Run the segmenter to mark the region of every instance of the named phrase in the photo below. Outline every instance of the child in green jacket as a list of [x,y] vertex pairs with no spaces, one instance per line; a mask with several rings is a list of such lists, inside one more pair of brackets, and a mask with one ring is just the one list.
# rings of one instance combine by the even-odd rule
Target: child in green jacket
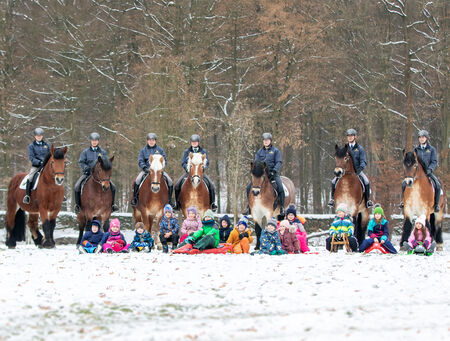
[[202,251],[208,249],[217,248],[219,244],[220,239],[219,230],[218,226],[214,220],[214,216],[212,211],[209,208],[205,213],[202,219],[202,227],[191,236],[188,237],[181,243],[179,248],[193,248],[198,249]]

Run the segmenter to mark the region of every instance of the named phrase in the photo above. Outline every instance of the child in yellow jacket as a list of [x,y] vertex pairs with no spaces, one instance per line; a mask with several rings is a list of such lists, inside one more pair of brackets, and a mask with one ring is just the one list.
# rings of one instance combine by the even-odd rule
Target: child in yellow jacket
[[238,223],[236,227],[232,231],[229,236],[227,243],[232,244],[233,249],[233,253],[238,254],[245,253],[249,253],[250,245],[253,241],[253,239],[251,235],[251,231],[247,227],[248,221],[244,216]]

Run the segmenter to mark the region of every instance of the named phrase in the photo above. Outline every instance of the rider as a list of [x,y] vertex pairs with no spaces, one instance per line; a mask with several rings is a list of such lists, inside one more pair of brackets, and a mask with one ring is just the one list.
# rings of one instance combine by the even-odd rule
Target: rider
[[47,156],[50,151],[50,146],[43,140],[43,136],[44,132],[42,128],[36,128],[34,131],[34,141],[29,144],[27,152],[32,165],[31,169],[28,176],[26,186],[26,194],[23,199],[23,203],[28,204],[30,203],[31,187],[32,183],[35,181],[35,177],[42,167]]
[[[351,155],[353,160],[355,171],[359,178],[363,181],[365,190],[364,194],[366,201],[366,207],[369,208],[373,207],[373,203],[370,199],[370,185],[369,180],[363,171],[367,167],[366,155],[363,147],[356,142],[357,136],[357,131],[354,129],[347,129],[347,146],[349,154]],[[335,177],[332,181],[331,192],[331,198],[327,206],[334,206],[334,195],[336,184],[339,178]]]
[[[189,156],[190,153],[197,153],[206,154],[206,163],[204,167],[205,172],[209,165],[208,151],[200,147],[200,135],[195,134],[190,137],[190,142],[191,146],[185,150],[182,157],[181,164],[186,173],[181,176],[175,185],[175,189],[176,209],[180,209],[181,207],[178,199],[182,184],[183,180],[188,176],[189,170],[188,168]],[[203,179],[205,183],[208,188],[210,201],[212,210],[214,211],[218,208],[215,203],[215,190],[213,182],[209,178],[204,172]]]
[[[144,175],[149,173],[149,168],[150,166],[149,161],[150,155],[162,155],[165,163],[167,163],[167,159],[165,151],[161,147],[156,144],[157,139],[157,135],[153,133],[147,133],[147,145],[142,148],[139,154],[138,159],[138,165],[142,170],[137,177],[135,181],[134,186],[133,198],[131,202],[132,207],[138,205],[138,193],[141,182]],[[166,181],[168,188],[169,203],[173,208],[174,206],[172,199],[173,185],[172,180],[166,172],[163,172],[163,175]]]
[[[78,163],[82,171],[82,175],[78,180],[75,185],[74,191],[75,197],[75,213],[78,213],[80,211],[81,201],[81,184],[90,176],[97,161],[99,156],[109,157],[108,156],[107,152],[100,147],[99,144],[100,135],[96,132],[90,133],[90,147],[84,150],[81,154]],[[112,204],[111,206],[112,212],[117,211],[118,209],[117,205],[114,204],[115,197],[115,193],[116,189],[114,184],[110,180],[110,186],[112,194]]]
[[[417,153],[417,158],[421,161],[425,168],[424,170],[428,178],[434,182],[435,186],[434,209],[435,213],[440,211],[439,203],[440,199],[441,185],[439,181],[435,175],[434,176],[434,171],[438,164],[438,158],[436,150],[429,142],[429,135],[428,131],[424,130],[420,130],[418,133],[419,145],[415,147],[414,151]],[[402,183],[402,197],[407,184]],[[400,205],[402,209],[404,206],[403,201]]]
[[[255,156],[255,161],[264,161],[267,167],[269,178],[272,184],[276,183],[276,190],[277,190],[280,207],[280,215],[284,215],[285,194],[281,179],[279,174],[282,164],[282,156],[280,151],[272,145],[273,136],[269,133],[263,133],[262,137],[263,141],[263,147],[258,150]],[[247,187],[247,196],[248,198],[252,184],[251,182],[250,182]],[[242,213],[246,215],[250,214],[250,208],[248,207],[246,212]]]

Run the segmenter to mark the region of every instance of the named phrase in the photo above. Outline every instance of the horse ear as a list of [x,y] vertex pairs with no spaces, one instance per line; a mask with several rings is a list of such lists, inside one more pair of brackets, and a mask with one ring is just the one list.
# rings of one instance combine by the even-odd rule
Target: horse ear
[[338,151],[339,147],[336,143],[335,146],[335,151]]
[[149,164],[151,164],[153,160],[153,155],[154,154],[150,155],[149,160]]
[[251,165],[251,169],[255,168],[254,167],[254,162],[253,161],[249,164]]
[[206,157],[206,154],[202,154],[202,160],[204,161]]
[[262,162],[264,163],[262,164],[264,169],[268,168],[267,167],[267,166],[266,162]]
[[50,149],[50,152],[53,157],[54,153],[55,149],[53,143]]
[[68,148],[66,145],[63,149],[64,156],[67,152],[68,150]]
[[418,157],[416,148],[414,151],[414,155],[417,162]]
[[164,168],[165,166],[165,161],[163,156],[161,154],[160,158],[160,162],[163,166]]
[[406,151],[407,150],[403,149],[402,152],[403,157],[405,157]]
[[113,162],[115,155],[114,155],[109,159],[111,163]]
[[192,159],[193,155],[193,154],[191,151],[189,154],[189,158]]
[[100,154],[97,159],[99,163],[100,162],[101,164],[102,160],[102,156]]

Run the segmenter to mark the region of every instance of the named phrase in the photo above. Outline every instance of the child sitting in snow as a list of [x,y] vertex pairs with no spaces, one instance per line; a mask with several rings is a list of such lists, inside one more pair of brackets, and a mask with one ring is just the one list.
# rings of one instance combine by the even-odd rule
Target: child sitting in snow
[[78,249],[80,253],[98,253],[102,250],[100,243],[103,236],[103,232],[99,229],[101,229],[101,223],[97,220],[93,220],[91,223],[91,231],[86,231],[83,236],[81,241],[81,245],[79,245]]
[[271,218],[268,222],[266,227],[262,232],[260,239],[260,243],[261,245],[260,250],[255,254],[262,254],[277,255],[286,254],[286,251],[282,250],[281,243],[278,232],[276,231],[277,223],[276,218]]
[[346,235],[349,242],[349,246],[353,252],[356,252],[358,248],[358,244],[357,240],[353,235],[354,231],[354,227],[351,219],[347,212],[348,212],[347,205],[344,203],[342,203],[337,206],[336,213],[337,215],[334,220],[330,227],[329,231],[330,235],[326,240],[326,248],[329,252],[331,249],[331,243],[333,235],[335,235],[335,238],[341,239],[344,234]]
[[163,247],[163,252],[168,254],[168,247],[167,243],[172,241],[172,250],[175,250],[177,246],[179,237],[178,233],[179,229],[179,225],[177,219],[173,217],[173,210],[171,205],[167,204],[164,208],[164,215],[159,224],[160,230],[160,240]]
[[280,224],[278,231],[282,249],[288,253],[293,253],[298,254],[300,251],[299,246],[299,242],[295,233],[298,227],[290,224],[288,220],[283,220]]
[[103,252],[112,253],[116,253],[121,252],[125,253],[128,252],[128,246],[125,239],[124,235],[120,231],[120,222],[117,218],[111,219],[109,231],[104,234],[100,244],[101,244],[103,248]]
[[220,243],[227,243],[227,241],[229,237],[232,230],[233,230],[230,219],[228,215],[224,215],[221,219],[219,225],[219,231]]
[[214,220],[214,214],[209,208],[205,213],[202,219],[202,228],[197,231],[193,235],[186,238],[182,244],[181,242],[179,249],[189,250],[193,248],[201,250],[216,248],[219,244],[219,232],[218,227]]
[[375,242],[380,242],[386,250],[393,254],[398,253],[394,247],[388,239],[389,235],[389,225],[388,221],[384,217],[384,212],[381,206],[379,206],[374,209],[374,218],[369,222],[368,229],[368,234],[369,238],[364,240],[359,249],[360,253],[364,251],[368,248]]
[[296,229],[295,233],[300,245],[300,249],[302,253],[311,251],[310,250],[307,244],[307,234],[305,229],[303,225],[297,216],[297,213],[295,207],[296,206],[290,205],[286,211],[286,215],[287,219],[291,225],[296,227]]
[[433,253],[436,247],[436,243],[432,241],[429,230],[426,226],[426,215],[422,215],[416,219],[414,228],[412,231],[407,243],[405,243],[406,247],[406,251],[410,252],[414,250],[417,253],[425,253],[423,252]]
[[133,240],[129,247],[129,250],[133,252],[138,252],[142,251],[147,252],[151,252],[151,250],[154,244],[154,240],[153,239],[148,231],[145,231],[145,227],[143,223],[142,222],[138,222],[135,226],[135,235]]
[[181,235],[180,242],[183,242],[187,237],[192,235],[198,230],[202,227],[202,225],[201,220],[197,213],[197,209],[194,207],[189,207],[187,210],[187,214],[188,216],[183,222],[181,229]]
[[249,253],[250,248],[250,243],[254,242],[251,235],[251,231],[247,228],[248,222],[247,218],[243,217],[238,223],[236,227],[232,230],[226,242],[232,244],[233,249],[233,253],[238,254]]

